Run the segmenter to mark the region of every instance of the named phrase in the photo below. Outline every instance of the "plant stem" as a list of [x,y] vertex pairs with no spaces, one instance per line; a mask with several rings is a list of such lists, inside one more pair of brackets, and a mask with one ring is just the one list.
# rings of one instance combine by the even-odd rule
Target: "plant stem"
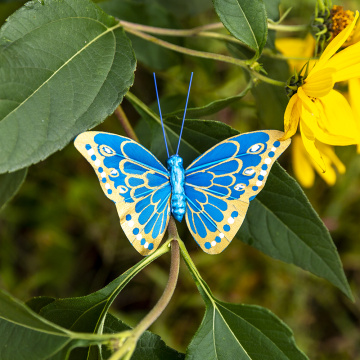
[[223,55],[219,54],[204,52],[190,49],[170,43],[137,30],[124,26],[124,29],[128,32],[161,46],[184,54],[196,57],[206,58],[225,62],[240,66],[240,67],[247,68],[247,62],[242,60]]
[[133,336],[137,339],[152,325],[161,314],[164,310],[170,301],[175,289],[177,282],[179,272],[180,256],[179,246],[178,241],[175,239],[170,243],[171,247],[171,264],[170,268],[169,277],[166,287],[161,297],[153,308],[141,321],[133,330]]
[[122,126],[127,136],[132,139],[138,142],[139,142],[139,140],[130,123],[125,113],[120,105],[116,108],[116,109],[114,113],[115,115],[118,119]]
[[172,29],[155,27],[151,26],[143,25],[122,20],[118,19],[119,23],[125,28],[130,28],[136,30],[142,31],[143,32],[161,35],[174,36],[193,36],[208,30],[223,29],[223,24],[219,22],[220,23],[215,23],[197,27],[190,29]]
[[[136,347],[136,344],[141,335],[151,326],[162,313],[170,301],[173,295],[177,282],[179,272],[180,258],[180,253],[179,249],[178,236],[175,223],[171,215],[169,223],[169,238],[167,242],[168,246],[171,246],[171,262],[168,282],[161,297],[153,308],[140,322],[130,333],[130,335],[126,340],[121,343],[120,349],[113,354],[109,360],[130,359]],[[175,224],[175,230],[173,229]]]
[[128,91],[125,96],[131,103],[136,105],[140,108],[156,121],[160,123],[161,122],[159,117],[158,117],[154,111],[153,111],[138,98],[133,94],[129,91]]
[[162,35],[169,36],[173,36],[190,37],[194,36],[225,40],[230,42],[239,43],[243,45],[245,44],[234,37],[230,35],[208,31],[205,30],[216,29],[223,29],[222,23],[216,23],[203,26],[197,27],[190,29],[172,29],[149,26],[134,23],[121,20],[119,20],[120,24],[127,28],[131,28],[146,33]]
[[269,30],[273,30],[285,32],[297,32],[304,31],[308,29],[308,25],[285,25],[270,23],[268,23],[268,28]]
[[273,85],[282,87],[286,86],[286,83],[281,81],[275,80],[267,77],[248,67],[248,64],[252,63],[252,60],[246,61],[242,60],[219,54],[205,52],[194,50],[179,46],[157,38],[145,33],[123,26],[126,31],[156,44],[175,51],[192,56],[215,60],[224,62],[239,66],[244,69],[248,70],[252,75],[262,81]]

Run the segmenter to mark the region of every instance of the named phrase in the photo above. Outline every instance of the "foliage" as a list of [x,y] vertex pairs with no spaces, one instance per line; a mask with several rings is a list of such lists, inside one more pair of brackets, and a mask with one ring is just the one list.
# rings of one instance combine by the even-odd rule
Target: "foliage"
[[[273,167],[265,188],[251,204],[243,224],[229,250],[214,257],[198,252],[185,226],[170,222],[167,241],[155,252],[139,261],[120,230],[114,209],[101,192],[92,173],[69,144],[79,133],[98,126],[99,130],[133,134],[164,164],[167,158],[150,72],[158,71],[164,123],[170,148],[177,148],[189,73],[194,69],[195,77],[180,146],[185,166],[215,144],[238,133],[266,128],[281,129],[286,105],[285,81],[290,76],[288,64],[275,48],[275,35],[282,31],[306,31],[306,26],[291,25],[292,21],[305,22],[314,4],[303,5],[288,25],[281,24],[279,5],[285,12],[290,2],[275,0],[244,0],[184,1],[181,7],[177,1],[158,1],[105,0],[94,3],[89,0],[42,0],[26,2],[8,1],[0,4],[1,14],[11,15],[0,29],[0,188],[1,227],[0,256],[1,285],[19,298],[33,297],[24,303],[5,291],[0,291],[0,359],[153,359],[308,359],[303,350],[313,359],[346,359],[360,353],[355,334],[348,351],[337,354],[326,353],[320,341],[305,338],[311,315],[304,320],[300,315],[310,301],[329,310],[341,298],[343,317],[333,324],[347,322],[349,334],[355,325],[348,319],[360,315],[353,305],[319,279],[309,278],[290,264],[326,280],[352,300],[353,296],[334,241],[345,250],[346,269],[358,274],[358,266],[351,249],[351,241],[357,237],[357,221],[351,210],[358,211],[359,195],[357,190],[360,160],[345,149],[342,156],[351,164],[336,189],[326,190],[321,182],[305,193],[287,171],[290,160],[286,157]],[[169,301],[175,289],[178,270],[174,264],[181,255],[191,276],[181,269],[178,288],[165,313],[171,315],[154,323],[152,330],[163,337],[146,330],[163,310],[160,300],[147,315],[143,316],[166,283],[166,254],[171,250],[170,278],[163,295]],[[296,343],[292,331],[275,313],[295,327]],[[202,298],[193,293],[194,281]],[[350,277],[351,285],[357,286],[355,275]],[[171,336],[163,328],[169,328],[175,333]],[[334,228],[331,218],[339,222]]]

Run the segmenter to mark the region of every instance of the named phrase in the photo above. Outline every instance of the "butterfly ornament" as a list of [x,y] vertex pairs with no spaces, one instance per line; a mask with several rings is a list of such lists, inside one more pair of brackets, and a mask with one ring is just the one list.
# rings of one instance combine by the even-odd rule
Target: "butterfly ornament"
[[284,134],[277,130],[257,131],[234,136],[219,143],[197,158],[184,171],[182,158],[178,154],[182,134],[193,73],[191,76],[176,155],[169,155],[161,112],[155,74],[154,78],[159,110],[168,158],[166,167],[150,152],[140,144],[129,138],[109,133],[93,131],[84,132],[77,136],[74,143],[79,152],[88,160],[95,170],[105,195],[115,203],[122,228],[130,242],[140,254],[147,255],[156,250],[164,235],[171,215],[180,222],[185,217],[189,230],[202,250],[210,254],[218,254],[228,246],[240,228],[250,203],[263,188],[271,168],[275,161],[290,144],[290,140],[278,141]]

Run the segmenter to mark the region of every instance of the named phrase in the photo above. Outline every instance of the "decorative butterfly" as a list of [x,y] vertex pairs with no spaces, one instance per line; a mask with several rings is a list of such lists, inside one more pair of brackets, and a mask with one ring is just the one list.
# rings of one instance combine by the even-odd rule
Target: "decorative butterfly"
[[[121,226],[130,242],[140,254],[147,255],[156,250],[164,236],[171,214],[180,222],[185,214],[188,227],[195,240],[204,252],[211,254],[218,254],[228,246],[238,231],[245,217],[249,204],[263,188],[270,170],[275,161],[290,144],[290,139],[280,142],[283,132],[272,130],[252,132],[234,136],[217,144],[196,159],[184,171],[181,158],[178,154],[192,79],[191,75],[182,126],[176,155],[169,156],[164,129],[165,142],[168,155],[167,168],[150,152],[140,144],[126,137],[103,132],[92,131],[81,133],[75,140],[75,146],[93,167],[98,176],[102,188],[107,197],[115,203],[120,219]],[[155,86],[158,100],[160,117],[163,125],[155,77],[154,73]]]

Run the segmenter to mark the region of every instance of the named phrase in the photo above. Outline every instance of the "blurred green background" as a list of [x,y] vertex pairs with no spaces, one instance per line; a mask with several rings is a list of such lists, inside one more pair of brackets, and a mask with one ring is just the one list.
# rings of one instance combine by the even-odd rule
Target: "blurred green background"
[[[122,232],[115,207],[104,195],[90,166],[70,143],[67,148],[29,169],[27,179],[17,195],[0,213],[0,287],[24,301],[34,296],[72,297],[86,295],[102,287],[141,259]],[[224,301],[259,305],[269,308],[293,329],[298,346],[312,359],[337,360],[360,359],[360,158],[354,147],[337,148],[337,153],[347,167],[347,172],[339,177],[335,186],[330,188],[318,177],[314,187],[306,191],[307,196],[329,229],[339,252],[356,301],[352,303],[329,283],[297,268],[272,259],[236,239],[226,251],[216,256],[205,255],[197,246],[183,223],[179,227],[179,232],[200,272],[216,296]],[[165,57],[160,51],[148,59],[145,52],[138,55],[139,61],[132,92],[148,105],[156,101],[151,71],[156,69],[164,113],[183,107],[190,72],[195,71],[191,94],[191,105],[201,106],[211,101],[237,94],[246,86],[246,78],[242,71],[232,66],[173,54]],[[182,263],[177,290],[167,309],[150,329],[164,338],[165,343],[183,352],[200,323],[204,313],[204,306],[186,266]],[[283,114],[286,98],[282,90],[261,84],[242,100],[214,115],[212,119],[222,121],[241,131],[269,128],[282,129]],[[218,21],[209,0],[185,1],[180,12],[176,1],[159,1],[155,2],[120,0],[98,2],[108,13],[120,12],[130,19],[134,5],[153,10],[146,12],[149,22],[159,14],[157,26],[187,28]],[[160,296],[167,281],[170,256],[165,255],[149,266],[128,285],[115,302],[113,311],[132,326],[148,312]],[[294,6],[285,23],[308,24],[316,1],[281,1],[281,11]],[[123,107],[145,146],[152,134],[150,128],[125,99]],[[181,45],[213,52],[226,53],[230,50],[223,43],[212,40],[176,39]],[[284,80],[289,76],[286,65],[278,60],[263,57],[262,61],[270,76]],[[0,21],[4,22],[6,17],[24,2],[3,0],[0,4]],[[125,134],[116,118],[111,117],[95,130]],[[282,156],[280,163],[291,173],[291,149]],[[353,10],[360,6],[357,1],[338,3]],[[156,12],[152,8],[156,2]]]

